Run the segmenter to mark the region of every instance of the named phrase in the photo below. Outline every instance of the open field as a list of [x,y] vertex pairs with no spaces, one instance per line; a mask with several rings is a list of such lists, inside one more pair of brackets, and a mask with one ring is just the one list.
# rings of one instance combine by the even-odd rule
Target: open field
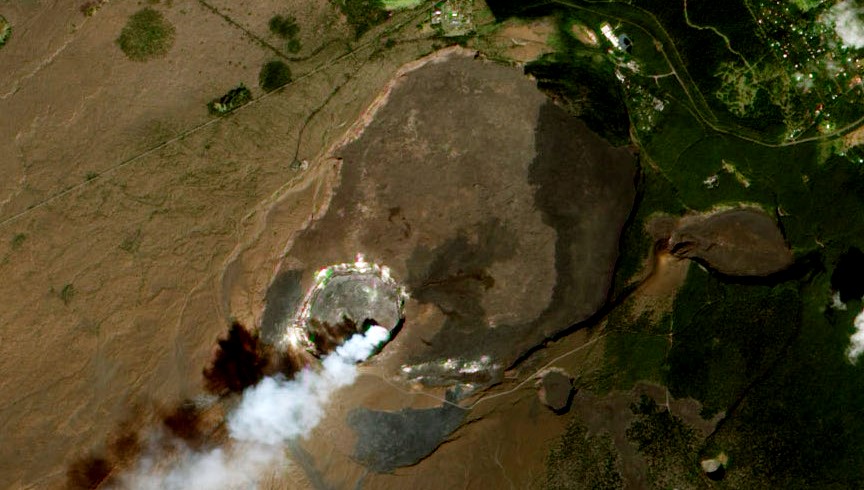
[[[421,38],[396,45],[385,58],[376,55],[378,32],[355,42],[345,21],[327,2],[265,3],[243,10],[191,0],[153,5],[176,30],[174,44],[165,56],[141,63],[128,60],[115,42],[128,17],[141,7],[123,3],[104,4],[92,17],[84,17],[75,5],[51,8],[30,1],[3,5],[3,13],[14,26],[15,34],[0,54],[7,69],[0,76],[0,104],[6,123],[0,129],[0,169],[5,177],[0,185],[0,265],[3,274],[0,345],[1,399],[0,487],[60,487],[70,461],[103,450],[107,434],[125,421],[134,425],[145,414],[201,392],[201,372],[230,316],[247,319],[260,314],[269,272],[292,232],[304,224],[333,177],[325,165],[311,165],[307,172],[292,168],[292,161],[312,160],[360,114],[399,65],[430,51],[430,43]],[[267,18],[293,8],[299,20],[304,48],[291,63],[295,83],[264,98],[257,84],[259,67],[278,55],[257,39],[268,40]],[[266,210],[275,202],[296,199],[297,205],[265,234],[275,239],[256,267],[267,279],[241,293],[248,301],[224,298],[222,284],[235,273],[225,269],[235,255],[264,233]],[[224,120],[207,115],[206,103],[240,81],[251,87],[256,100]],[[410,11],[381,28],[394,30],[389,36],[414,38]]]

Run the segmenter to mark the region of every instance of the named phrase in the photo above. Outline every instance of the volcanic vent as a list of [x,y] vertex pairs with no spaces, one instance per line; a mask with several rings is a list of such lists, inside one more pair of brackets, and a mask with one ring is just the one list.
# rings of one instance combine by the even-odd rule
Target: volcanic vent
[[287,328],[280,345],[281,349],[302,348],[319,357],[328,353],[356,333],[363,333],[372,325],[384,326],[393,335],[403,319],[403,308],[407,295],[404,288],[391,277],[389,267],[365,261],[361,253],[354,262],[331,265],[318,271],[314,284],[307,293],[292,324]]

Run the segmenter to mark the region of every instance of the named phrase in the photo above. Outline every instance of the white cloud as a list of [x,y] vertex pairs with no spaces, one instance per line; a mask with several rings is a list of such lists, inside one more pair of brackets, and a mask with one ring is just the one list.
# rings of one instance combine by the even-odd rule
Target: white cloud
[[[121,487],[145,490],[256,488],[261,478],[281,465],[286,465],[285,448],[288,441],[308,436],[321,420],[331,395],[340,388],[352,384],[358,375],[356,363],[369,357],[379,345],[389,339],[389,330],[379,326],[371,326],[366,333],[355,335],[322,360],[320,370],[305,369],[289,380],[279,376],[266,378],[244,392],[238,406],[227,418],[229,443],[206,452],[191,451],[177,440],[172,445],[180,451],[180,459],[169,464],[158,449],[148,451],[149,456],[142,458],[135,470],[121,477]],[[164,448],[163,441],[155,441],[153,447]]]
[[387,340],[389,334],[386,328],[373,326],[363,335],[355,335],[322,360],[322,371],[303,370],[291,381],[279,377],[266,378],[246,391],[237,410],[228,416],[228,426],[232,439],[273,445],[284,443],[296,437],[306,437],[319,421],[330,395],[339,388],[353,383],[357,375],[356,362],[366,359],[378,345]]
[[845,0],[838,3],[829,10],[823,20],[833,27],[836,33],[843,41],[844,45],[856,48],[860,48],[864,47],[864,22],[862,22],[862,10],[858,6],[854,0]]
[[853,324],[856,330],[850,338],[850,345],[847,350],[847,356],[851,363],[855,363],[864,351],[864,310],[855,317]]

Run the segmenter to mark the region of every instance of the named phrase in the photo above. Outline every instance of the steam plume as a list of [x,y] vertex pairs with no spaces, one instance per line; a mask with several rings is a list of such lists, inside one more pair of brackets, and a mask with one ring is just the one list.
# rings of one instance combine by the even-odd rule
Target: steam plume
[[844,45],[855,48],[860,48],[864,47],[864,22],[862,22],[862,12],[852,0],[844,0],[833,6],[827,13],[826,19],[841,39]]
[[294,439],[308,436],[321,419],[331,395],[337,390],[354,382],[358,374],[356,363],[369,357],[389,336],[389,330],[379,326],[372,326],[363,334],[356,334],[323,359],[320,370],[304,369],[290,380],[281,375],[263,378],[259,383],[245,390],[237,408],[227,416],[228,441],[220,446],[204,451],[196,451],[180,441],[174,440],[180,459],[168,463],[162,453],[165,441],[151,441],[151,446],[134,470],[119,478],[120,488],[149,489],[170,489],[205,488],[210,489],[255,488],[262,477],[271,471],[287,464],[285,453],[286,444]]
[[854,320],[854,325],[855,331],[850,338],[850,343],[846,353],[848,358],[851,363],[856,364],[861,356],[864,352],[864,311],[863,311],[857,315]]

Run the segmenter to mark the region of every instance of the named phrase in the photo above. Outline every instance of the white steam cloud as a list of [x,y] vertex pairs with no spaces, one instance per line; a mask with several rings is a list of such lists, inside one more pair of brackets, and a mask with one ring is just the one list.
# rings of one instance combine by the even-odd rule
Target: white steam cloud
[[321,370],[305,369],[289,380],[279,376],[265,378],[258,384],[245,391],[237,409],[228,415],[227,424],[230,441],[223,446],[206,452],[200,452],[184,449],[179,460],[166,465],[156,449],[149,451],[153,456],[142,458],[137,467],[121,479],[121,487],[145,490],[256,488],[261,478],[271,471],[287,464],[285,453],[287,443],[297,438],[307,437],[320,421],[331,395],[340,388],[352,384],[358,375],[356,363],[369,357],[389,336],[389,330],[379,326],[371,326],[365,334],[356,334],[323,359]]
[[853,324],[855,328],[855,331],[850,338],[850,344],[846,352],[849,362],[856,363],[861,355],[864,354],[864,309],[855,318]]
[[836,33],[841,39],[844,45],[856,48],[860,48],[864,47],[864,23],[861,16],[862,11],[854,0],[845,0],[838,3],[829,10],[823,20],[833,27]]

